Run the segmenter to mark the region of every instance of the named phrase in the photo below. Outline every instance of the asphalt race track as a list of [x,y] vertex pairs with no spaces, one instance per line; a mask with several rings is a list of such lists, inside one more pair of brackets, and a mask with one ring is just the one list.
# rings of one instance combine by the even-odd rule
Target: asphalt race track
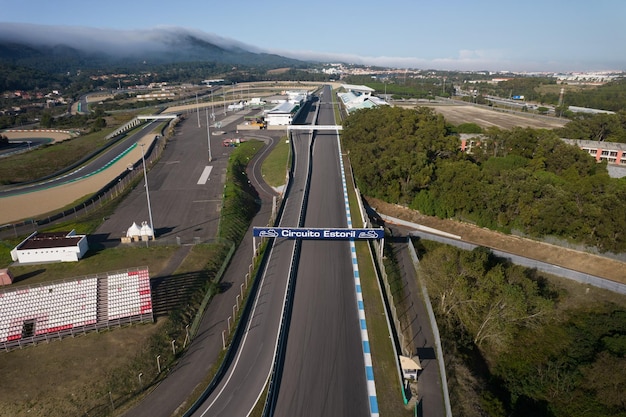
[[[360,329],[349,241],[303,241],[297,276],[294,303],[278,400],[274,415],[278,417],[301,416],[369,416],[369,406]],[[316,134],[313,150],[313,163],[310,192],[305,227],[347,227],[340,168],[338,157],[337,136],[335,132],[321,131]],[[318,124],[325,125],[335,124],[331,103],[321,103]],[[321,99],[331,98],[330,91],[327,87]]]
[[157,121],[153,121],[142,126],[141,129],[134,134],[124,138],[112,145],[93,160],[83,166],[71,169],[48,180],[19,186],[1,192],[0,196],[4,197],[8,197],[26,192],[32,193],[33,192],[58,186],[83,178],[89,177],[103,169],[127,150],[132,147],[145,135],[156,127],[160,123]]

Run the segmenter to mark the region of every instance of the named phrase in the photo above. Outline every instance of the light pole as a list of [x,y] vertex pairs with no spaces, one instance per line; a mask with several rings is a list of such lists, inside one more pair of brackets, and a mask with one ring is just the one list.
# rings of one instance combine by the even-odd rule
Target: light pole
[[206,115],[207,131],[208,154],[208,161],[211,162],[212,160],[211,148],[210,137],[209,119],[208,112],[208,108],[206,108],[205,111]]
[[199,109],[198,96],[196,91],[196,108],[198,123],[198,128],[202,127],[201,126],[200,122]]
[[[153,239],[155,239],[156,235],[154,230],[153,223],[151,208],[148,185],[147,176],[145,157],[144,150],[144,144],[140,144],[142,153],[142,160],[144,176],[146,194],[147,198],[147,203],[150,225],[153,235]],[[149,237],[148,235],[148,239],[145,244],[148,245]]]

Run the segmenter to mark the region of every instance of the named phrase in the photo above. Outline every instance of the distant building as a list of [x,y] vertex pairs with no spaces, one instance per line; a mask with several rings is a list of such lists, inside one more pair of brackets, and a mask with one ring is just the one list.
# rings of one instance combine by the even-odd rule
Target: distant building
[[11,252],[12,260],[21,263],[65,262],[76,262],[83,257],[89,248],[86,235],[77,235],[73,229],[71,232],[57,232],[43,233],[35,232],[28,237],[15,247]]
[[172,99],[176,97],[176,94],[172,92],[162,92],[160,93],[138,94],[135,98],[139,101],[164,100],[167,100]]
[[338,96],[342,102],[348,113],[361,109],[377,107],[383,105],[389,105],[386,101],[371,94],[376,90],[366,86],[345,84],[341,86],[347,91],[343,93],[338,93]]
[[605,161],[609,164],[618,165],[626,167],[626,144],[616,142],[596,141],[584,140],[562,139],[565,143],[577,146],[595,158],[597,162]]
[[272,98],[272,102],[277,104],[270,110],[266,112],[265,119],[268,126],[281,126],[290,125],[306,101],[310,98],[309,93],[305,90],[296,90],[292,91],[284,91],[283,94],[287,99]]
[[4,268],[5,269],[0,269],[0,286],[9,285],[13,283],[14,279],[12,274],[8,269]]
[[[607,169],[610,176],[614,178],[626,177],[626,144],[616,142],[596,141],[560,138],[562,141],[570,145],[575,145],[595,158],[597,162],[607,162]],[[480,145],[487,139],[485,135],[481,134],[460,134],[460,148],[462,152],[471,153],[473,148]]]
[[301,105],[287,101],[286,101],[278,104],[267,113],[265,119],[269,125],[274,126],[281,126],[290,125],[295,115],[299,109]]

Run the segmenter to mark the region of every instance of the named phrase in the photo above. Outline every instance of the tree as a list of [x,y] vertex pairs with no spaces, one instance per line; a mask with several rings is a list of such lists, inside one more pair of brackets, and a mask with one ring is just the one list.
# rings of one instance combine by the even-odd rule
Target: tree
[[41,116],[40,125],[44,128],[50,128],[54,125],[53,124],[54,121],[50,112],[44,112]]
[[100,130],[106,127],[106,120],[102,117],[97,117],[94,122],[93,128],[94,132],[96,130]]

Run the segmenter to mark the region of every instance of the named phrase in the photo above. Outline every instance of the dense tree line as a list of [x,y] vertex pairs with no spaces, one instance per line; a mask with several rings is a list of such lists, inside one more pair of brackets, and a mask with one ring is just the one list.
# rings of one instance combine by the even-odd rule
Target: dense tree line
[[[550,77],[519,77],[493,84],[484,82],[476,84],[481,94],[489,94],[507,98],[513,95],[523,95],[525,100],[554,105],[559,104],[560,94],[559,88],[550,89],[549,92],[542,91],[541,87],[548,85],[557,85],[557,79]],[[619,79],[599,86],[580,89],[571,89],[565,84],[561,84],[566,90],[563,105],[591,108],[614,111],[626,110],[626,79]]]
[[0,62],[0,92],[20,90],[29,91],[40,89],[57,89],[67,87],[71,82],[70,78],[64,75],[56,74],[51,74],[36,68],[23,67]]
[[[449,369],[450,382],[456,389],[451,393],[455,415],[526,416],[625,416],[626,410],[626,311],[609,303],[598,305],[592,310],[559,306],[567,295],[538,274],[495,258],[487,249],[479,248],[471,252],[445,246],[439,246],[427,251],[420,262],[419,274],[426,282],[447,352],[461,358],[476,376],[469,387],[463,386],[457,367]],[[476,399],[458,398],[471,390]]]
[[588,140],[626,143],[626,109],[613,114],[593,114],[579,113],[569,122],[563,127],[554,131],[563,138]]
[[374,80],[369,76],[359,76],[353,75],[346,77],[345,82],[352,84],[362,84],[374,89],[377,95],[387,94],[392,96],[393,99],[433,99],[437,96],[450,97],[454,95],[454,86],[453,82],[456,78],[452,76],[444,81],[445,75],[426,74],[418,78],[408,78],[398,75],[381,80]]
[[495,128],[487,130],[480,146],[474,147],[471,154],[461,153],[459,138],[451,133],[442,116],[427,108],[415,110],[387,107],[359,111],[345,119],[342,139],[350,155],[356,178],[362,193],[385,201],[407,205],[427,215],[461,219],[486,227],[507,232],[516,230],[531,236],[540,237],[549,235],[594,246],[604,251],[623,252],[626,248],[626,216],[616,216],[615,213],[626,213],[626,181],[609,178],[605,166],[577,147],[565,144],[553,131],[517,128],[507,131]]
[[620,79],[599,86],[595,88],[582,91],[576,91],[568,92],[564,99],[564,104],[571,106],[575,106],[592,108],[612,111],[617,112],[622,110],[626,110],[626,79]]

